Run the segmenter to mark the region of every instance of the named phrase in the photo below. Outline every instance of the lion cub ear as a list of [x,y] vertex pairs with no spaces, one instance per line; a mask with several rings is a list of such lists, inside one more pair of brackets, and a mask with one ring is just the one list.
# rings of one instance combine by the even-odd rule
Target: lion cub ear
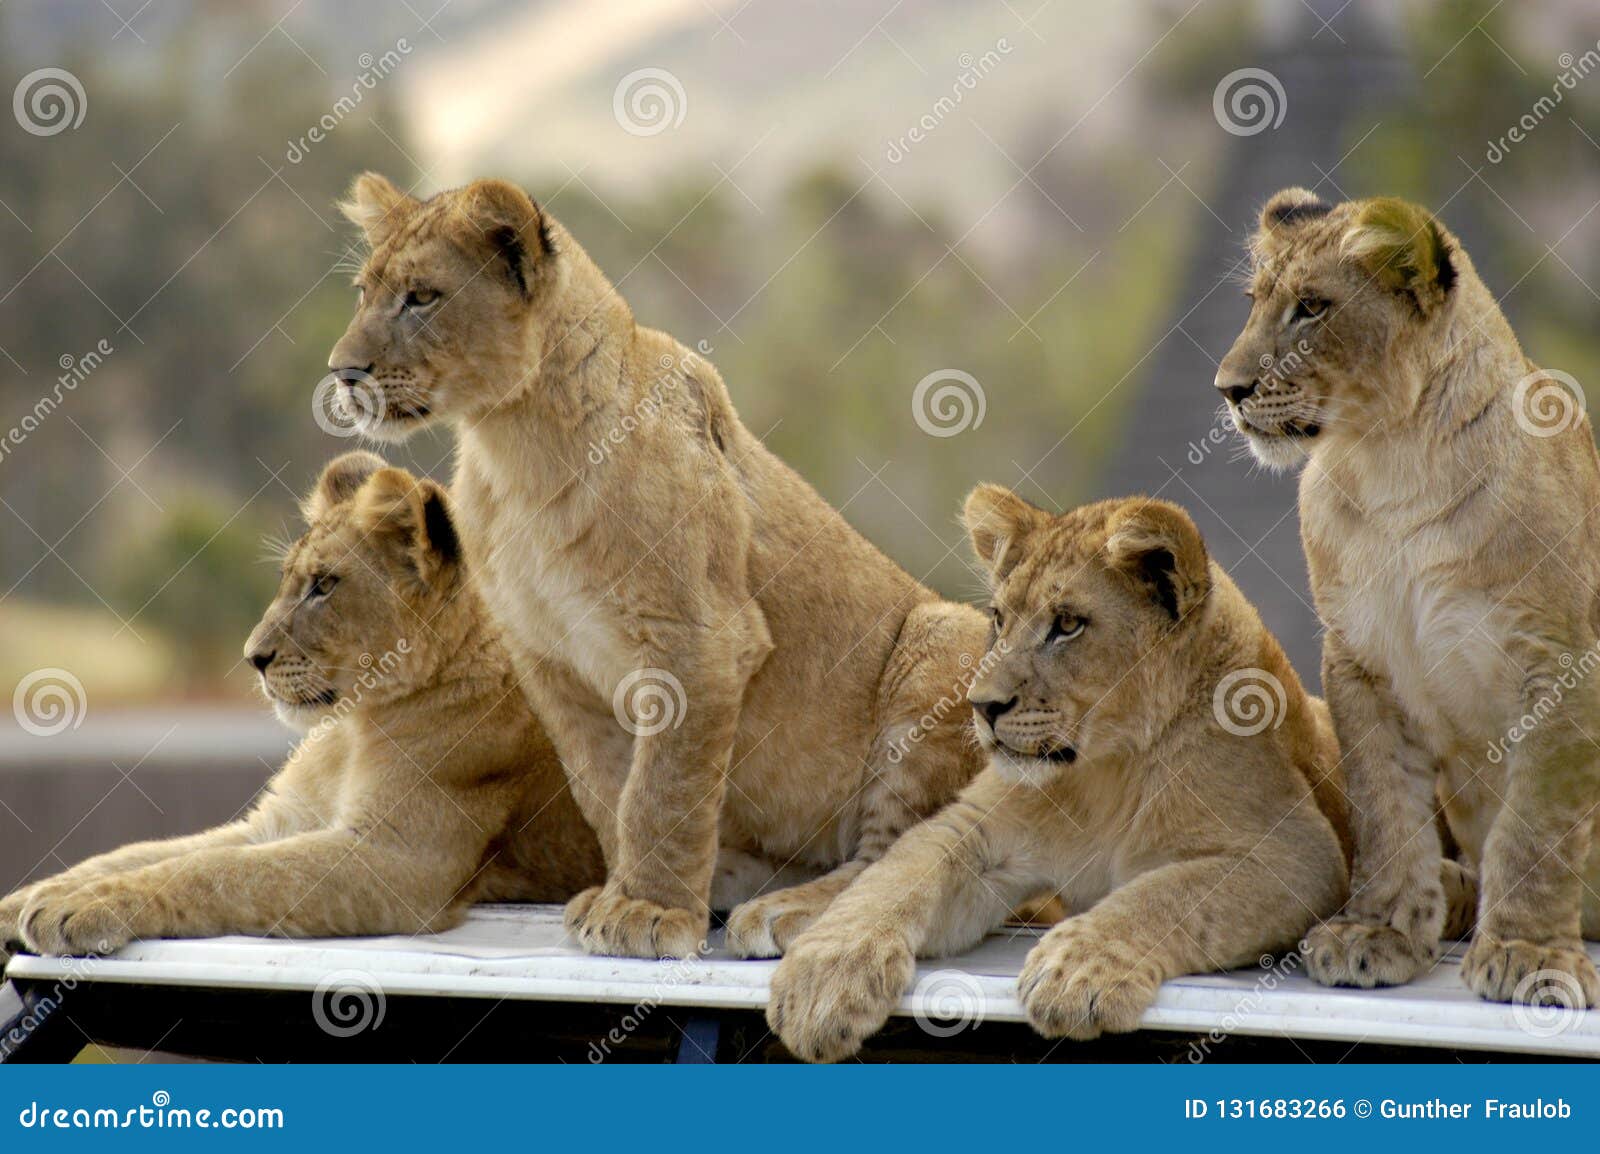
[[1208,554],[1197,526],[1183,509],[1167,501],[1132,497],[1108,519],[1108,537],[1105,547],[1108,561],[1145,589],[1175,622],[1181,619],[1201,603],[1210,587]]
[[1365,201],[1341,239],[1341,254],[1393,291],[1408,295],[1424,314],[1443,303],[1455,282],[1456,273],[1447,236],[1435,217],[1422,207],[1391,196]]
[[338,206],[343,215],[361,229],[370,247],[376,248],[393,233],[414,208],[420,204],[417,199],[408,195],[380,174],[371,171],[360,174],[353,182],[349,194]]
[[327,464],[314,487],[301,504],[302,515],[308,523],[318,520],[333,508],[350,500],[373,473],[387,467],[387,462],[375,453],[364,451],[352,451],[336,458]]
[[359,499],[369,532],[375,536],[389,535],[401,545],[421,581],[430,585],[461,558],[461,547],[453,522],[448,495],[439,484],[427,478],[416,478],[402,469],[387,467],[373,473],[360,490]]
[[964,502],[962,519],[977,558],[990,569],[991,585],[1000,582],[1021,559],[1026,538],[1049,520],[1050,514],[1024,500],[1004,486],[987,482],[972,490]]
[[1310,190],[1300,187],[1290,187],[1276,193],[1267,201],[1260,214],[1259,225],[1262,230],[1268,231],[1283,227],[1290,227],[1306,221],[1323,217],[1332,212],[1332,207]]
[[532,286],[543,270],[543,258],[552,254],[554,250],[547,219],[529,195],[516,185],[496,178],[474,181],[464,191],[459,205],[469,225],[504,263],[507,275],[523,297],[530,296]]

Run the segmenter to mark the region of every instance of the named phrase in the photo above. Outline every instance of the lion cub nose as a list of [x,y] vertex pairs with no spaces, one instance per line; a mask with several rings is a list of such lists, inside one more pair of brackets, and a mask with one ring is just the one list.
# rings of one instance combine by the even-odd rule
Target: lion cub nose
[[1247,381],[1241,381],[1236,378],[1231,381],[1219,376],[1215,382],[1216,386],[1230,402],[1236,405],[1253,395],[1257,389],[1257,381],[1253,378]]
[[984,718],[992,728],[998,719],[1017,705],[1019,699],[1014,696],[1007,700],[991,699],[970,699],[973,706]]
[[275,650],[268,651],[259,650],[249,655],[248,659],[258,673],[264,673],[275,657]]

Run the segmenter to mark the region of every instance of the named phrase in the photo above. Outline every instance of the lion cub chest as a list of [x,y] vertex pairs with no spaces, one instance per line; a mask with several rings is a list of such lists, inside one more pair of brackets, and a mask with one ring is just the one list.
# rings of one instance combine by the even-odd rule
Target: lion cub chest
[[481,521],[472,519],[468,545],[482,597],[503,633],[520,671],[551,656],[571,667],[596,694],[609,698],[614,686],[636,665],[636,650],[624,633],[604,583],[595,577],[581,550],[569,547],[530,517],[509,515],[504,509],[484,509]]
[[1313,566],[1313,585],[1322,617],[1363,666],[1384,678],[1419,739],[1440,757],[1466,744],[1477,745],[1485,734],[1495,732],[1516,708],[1517,672],[1504,651],[1510,626],[1497,600],[1457,579],[1455,560],[1436,538],[1399,539],[1352,520],[1343,523],[1337,537],[1325,542],[1324,563]]

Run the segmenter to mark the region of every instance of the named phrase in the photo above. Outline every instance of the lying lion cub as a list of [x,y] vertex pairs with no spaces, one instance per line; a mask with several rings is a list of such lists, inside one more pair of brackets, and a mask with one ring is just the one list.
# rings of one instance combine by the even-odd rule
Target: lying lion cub
[[485,600],[502,628],[521,682],[559,749],[579,803],[604,845],[609,877],[568,905],[568,925],[589,952],[650,957],[691,955],[707,933],[709,892],[718,843],[832,871],[811,882],[760,896],[731,914],[729,944],[744,955],[774,956],[906,828],[948,801],[981,765],[967,735],[963,673],[982,650],[985,624],[976,610],[943,602],[873,547],[741,423],[716,368],[664,333],[637,325],[628,305],[570,235],[514,185],[486,180],[420,202],[374,174],[358,178],[345,211],[364,229],[371,251],[360,276],[361,304],[328,363],[356,394],[369,435],[398,440],[435,421],[450,421],[460,439],[456,494],[464,543]]
[[16,892],[0,903],[0,937],[41,953],[105,952],[133,939],[246,933],[291,936],[409,933],[447,928],[476,900],[562,900],[604,876],[600,848],[569,794],[556,754],[515,686],[510,665],[466,579],[444,491],[367,453],[352,453],[331,462],[303,506],[309,530],[288,552],[278,593],[244,650],[281,719],[308,733],[247,817],[201,834],[127,846]]
[[1459,241],[1426,209],[1389,197],[1329,205],[1305,189],[1287,189],[1266,203],[1253,243],[1252,313],[1215,378],[1255,456],[1271,467],[1303,466],[1298,503],[1312,591],[1325,628],[1322,677],[1346,760],[1356,842],[1352,897],[1339,918],[1311,934],[1310,974],[1325,983],[1368,987],[1409,981],[1435,959],[1446,908],[1437,878],[1436,787],[1450,831],[1482,879],[1478,927],[1460,970],[1468,986],[1486,999],[1579,1006],[1600,1004],[1600,979],[1580,937],[1600,937],[1600,849],[1594,842],[1600,778],[1600,597],[1600,460],[1577,382],[1533,366]]
[[914,957],[964,950],[1000,924],[1009,905],[1041,888],[1057,890],[1074,915],[1044,935],[1026,959],[1018,989],[1031,1023],[1043,1034],[1083,1039],[1135,1028],[1164,978],[1228,968],[1293,945],[1308,927],[1337,908],[1346,895],[1346,858],[1325,810],[1342,815],[1333,732],[1251,605],[1208,555],[1193,521],[1175,505],[1147,499],[1109,500],[1053,516],[990,484],[969,496],[964,515],[976,553],[992,572],[993,644],[970,695],[989,766],[947,809],[909,832],[792,945],[773,979],[768,1021],[793,1053],[810,1060],[842,1060],[882,1026],[912,979]]

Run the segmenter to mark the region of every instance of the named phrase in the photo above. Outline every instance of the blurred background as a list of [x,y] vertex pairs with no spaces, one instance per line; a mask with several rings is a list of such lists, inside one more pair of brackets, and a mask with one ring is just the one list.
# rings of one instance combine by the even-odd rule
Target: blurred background
[[[422,195],[486,174],[519,180],[575,233],[648,323],[710,349],[747,423],[891,556],[951,597],[981,593],[953,514],[972,482],[998,479],[1051,508],[1138,490],[1189,505],[1212,546],[1316,685],[1318,637],[1300,558],[1291,478],[1264,475],[1243,458],[1218,414],[1211,376],[1247,312],[1236,276],[1256,210],[1276,187],[1303,183],[1330,199],[1393,192],[1429,203],[1462,237],[1537,363],[1600,383],[1600,12],[1590,0],[1380,3],[1375,0],[1155,0],[1114,5],[1063,0],[407,0],[385,4],[303,0],[14,0],[0,9],[0,79],[13,98],[0,130],[0,683],[0,889],[131,838],[227,819],[276,767],[289,739],[256,704],[239,648],[276,582],[265,538],[296,535],[295,501],[328,457],[351,446],[313,420],[311,394],[355,301],[347,266],[353,237],[332,206],[356,172],[373,167]],[[442,435],[386,453],[448,480],[452,447]]]

